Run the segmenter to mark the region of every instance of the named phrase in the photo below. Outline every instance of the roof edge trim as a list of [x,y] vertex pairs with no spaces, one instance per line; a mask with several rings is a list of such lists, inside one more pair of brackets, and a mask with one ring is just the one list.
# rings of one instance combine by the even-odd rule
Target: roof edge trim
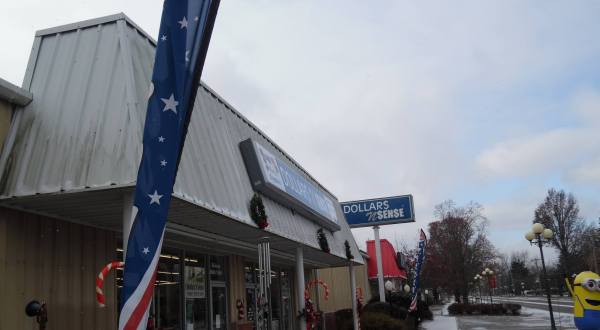
[[36,31],[35,36],[37,37],[60,33],[80,29],[87,28],[99,25],[113,22],[121,20],[125,20],[125,21],[148,39],[156,46],[156,40],[150,36],[147,32],[142,29],[134,22],[128,16],[121,12],[121,13],[114,14],[67,24],[45,29],[40,30]]
[[25,106],[31,102],[33,98],[33,94],[30,92],[7,81],[1,78],[0,79],[0,99],[5,100],[10,103],[21,107]]

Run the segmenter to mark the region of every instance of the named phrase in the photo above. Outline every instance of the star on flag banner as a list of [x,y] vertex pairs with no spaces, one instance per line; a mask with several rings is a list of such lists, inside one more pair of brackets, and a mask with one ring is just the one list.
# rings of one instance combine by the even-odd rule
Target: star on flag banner
[[170,202],[179,162],[203,66],[220,0],[166,0],[164,3],[151,83],[143,139],[143,153],[139,168],[134,197],[132,214],[133,222],[127,244],[119,322],[119,330],[146,329],[150,304],[152,297]]

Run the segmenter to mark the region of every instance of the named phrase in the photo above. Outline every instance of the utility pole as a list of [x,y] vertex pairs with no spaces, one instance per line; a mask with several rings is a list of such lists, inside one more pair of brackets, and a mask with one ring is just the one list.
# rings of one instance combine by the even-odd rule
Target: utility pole
[[[591,236],[592,248],[594,263],[594,271],[597,275],[598,273],[598,263],[596,253],[596,237],[598,234],[598,228],[594,228],[591,232]],[[598,219],[600,223],[600,216]]]
[[540,284],[539,288],[540,292],[539,294],[536,286],[536,295],[538,295],[541,293],[542,287],[540,277],[540,273],[538,265],[539,258],[533,258],[535,259],[531,259],[535,262],[536,272],[537,281],[536,282]]

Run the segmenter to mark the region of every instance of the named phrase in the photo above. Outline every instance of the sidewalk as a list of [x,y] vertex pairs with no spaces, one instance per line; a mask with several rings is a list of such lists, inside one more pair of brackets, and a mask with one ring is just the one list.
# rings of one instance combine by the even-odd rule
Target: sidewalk
[[[511,316],[503,315],[487,316],[483,315],[461,316],[456,318],[458,329],[463,330],[494,330],[521,329],[534,330],[532,329],[546,330],[550,328],[550,320],[548,312],[544,310],[524,307],[522,309],[521,316]],[[569,313],[555,313],[556,326],[558,330],[572,330],[576,329],[573,320],[573,315]]]
[[420,329],[425,330],[458,330],[457,325],[456,318],[452,316],[448,316],[447,308],[448,304],[443,306],[439,305],[434,306],[430,306],[434,319],[431,321],[425,321],[420,324]]

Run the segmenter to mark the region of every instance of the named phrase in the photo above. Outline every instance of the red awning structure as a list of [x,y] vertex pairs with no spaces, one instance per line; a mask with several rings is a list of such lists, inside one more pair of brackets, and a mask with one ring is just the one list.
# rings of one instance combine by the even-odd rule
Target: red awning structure
[[[391,243],[385,239],[380,239],[382,254],[382,262],[384,278],[398,278],[407,279],[405,270],[398,267],[396,260],[396,253]],[[373,279],[377,278],[377,271],[375,242],[375,240],[367,241],[367,252],[370,258],[367,260],[368,274],[369,279]]]

